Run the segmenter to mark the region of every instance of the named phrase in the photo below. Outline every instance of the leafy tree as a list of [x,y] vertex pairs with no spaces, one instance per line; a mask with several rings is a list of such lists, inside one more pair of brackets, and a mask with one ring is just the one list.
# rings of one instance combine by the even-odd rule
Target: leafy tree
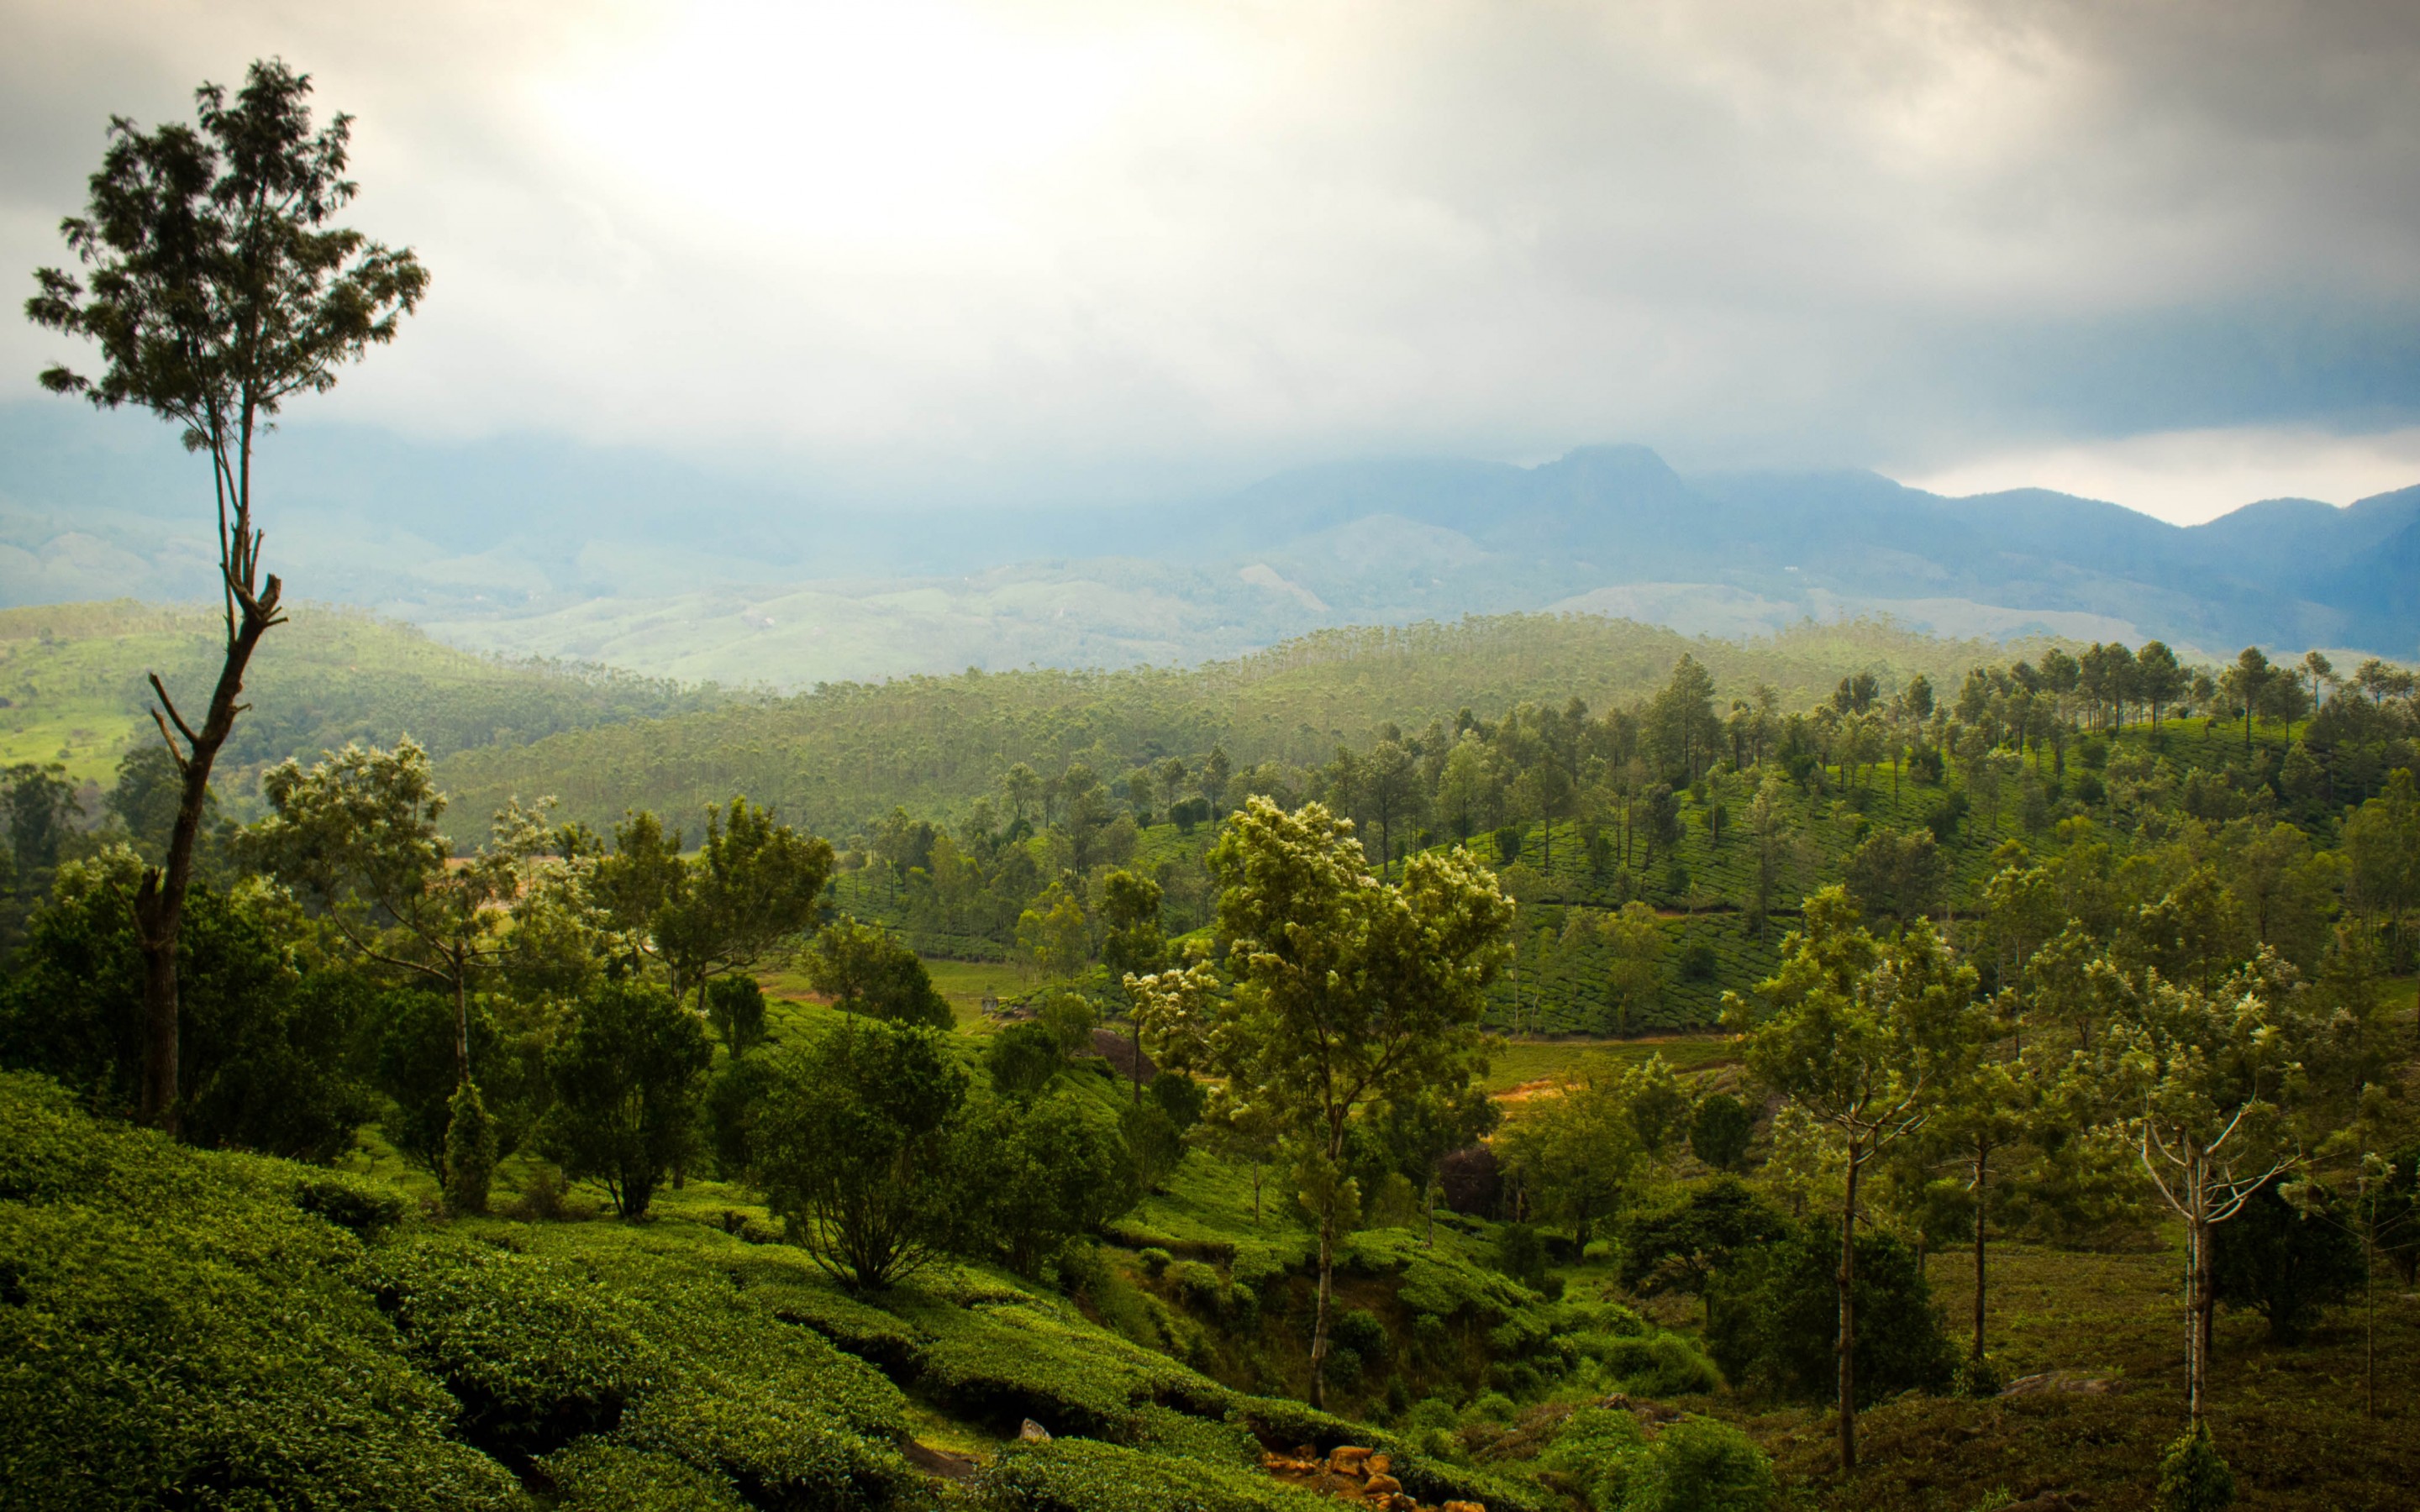
[[1165,1112],[1180,1134],[1187,1134],[1200,1123],[1207,1103],[1207,1091],[1199,1082],[1180,1070],[1160,1070],[1150,1083],[1149,1095],[1152,1103]]
[[1182,1131],[1167,1107],[1155,1101],[1130,1105],[1121,1111],[1119,1126],[1125,1143],[1131,1179],[1136,1191],[1142,1193],[1157,1192],[1180,1165],[1185,1151]]
[[357,193],[346,177],[350,117],[340,115],[315,132],[307,104],[311,80],[269,60],[254,63],[233,101],[214,84],[196,90],[196,125],[168,124],[147,133],[118,116],[85,215],[62,221],[61,233],[87,274],[41,268],[25,314],[39,326],[97,343],[105,366],[97,379],[56,364],[39,375],[44,388],[112,409],[132,403],[179,427],[186,450],[208,456],[216,503],[225,637],[221,670],[198,728],[187,720],[154,673],[155,720],[183,782],[163,861],[147,869],[131,901],[146,964],[142,1117],[174,1132],[180,1104],[177,946],[215,760],[233,730],[250,661],[261,639],[283,619],[281,579],[261,576],[252,493],[256,439],[291,396],[332,389],[339,367],[395,336],[400,315],[416,308],[429,276],[410,250],[393,251],[328,223]]
[[1946,871],[1932,834],[1926,829],[1903,833],[1885,826],[1875,831],[1851,852],[1844,868],[1846,887],[1865,915],[1902,922],[1917,917],[1929,917],[1940,907]]
[[1734,1171],[1743,1168],[1753,1132],[1753,1114],[1739,1099],[1728,1092],[1714,1092],[1699,1100],[1692,1116],[1689,1130],[1691,1150],[1705,1165],[1719,1171]]
[[1885,1149],[1921,1128],[1957,1081],[1980,1040],[1975,970],[1958,962],[1930,925],[1919,921],[1888,945],[1875,940],[1860,924],[1855,905],[1835,887],[1807,899],[1803,928],[1784,939],[1780,970],[1755,989],[1766,1011],[1761,1018],[1736,994],[1726,994],[1725,1023],[1746,1034],[1745,1061],[1758,1081],[1789,1097],[1836,1132],[1844,1149],[1842,1219],[1836,1288],[1838,1436],[1843,1469],[1855,1465],[1857,1221],[1862,1170]]
[[934,986],[923,962],[903,942],[879,927],[845,918],[820,931],[805,955],[805,973],[812,988],[833,998],[833,1005],[845,1014],[947,1030],[955,1024],[948,1002]]
[[1036,1010],[1036,1018],[1050,1033],[1061,1056],[1071,1060],[1091,1049],[1099,1017],[1091,1000],[1079,993],[1069,991],[1055,991],[1043,994]]
[[1737,1249],[1732,1263],[1714,1272],[1708,1294],[1708,1345],[1727,1379],[1743,1389],[1792,1399],[1820,1400],[1842,1381],[1854,1381],[1858,1402],[1869,1403],[1906,1390],[1939,1391],[1952,1379],[1954,1352],[1945,1335],[1914,1250],[1891,1235],[1871,1231],[1856,1235],[1854,1307],[1859,1322],[1849,1370],[1840,1369],[1838,1346],[1838,1239],[1823,1226],[1814,1226],[1791,1235]]
[[442,1189],[446,1210],[457,1214],[481,1214],[487,1211],[490,1182],[498,1158],[498,1142],[493,1119],[489,1116],[475,1081],[462,1080],[448,1101]]
[[1090,950],[1089,932],[1082,904],[1063,882],[1055,882],[1019,915],[1016,931],[1020,952],[1048,977],[1064,979],[1082,971]]
[[774,1055],[776,1080],[758,1126],[756,1180],[791,1237],[827,1272],[859,1288],[883,1289],[927,1263],[954,1229],[955,1196],[947,1179],[954,1127],[967,1095],[968,1080],[932,1028],[875,1022],[857,1033],[837,1028]]
[[1672,1290],[1706,1299],[1714,1275],[1731,1266],[1749,1250],[1792,1236],[1796,1230],[1786,1215],[1759,1199],[1736,1178],[1725,1176],[1689,1189],[1677,1205],[1629,1215],[1622,1224],[1620,1273],[1623,1287],[1643,1296]]
[[954,1139],[951,1166],[960,1192],[957,1246],[974,1254],[997,1253],[1019,1274],[1039,1275],[1044,1261],[1131,1208],[1141,1193],[1133,1181],[1129,1155],[1120,1136],[1078,1096],[1064,1093],[1028,1103],[978,1098],[970,1105]]
[[1643,1151],[1619,1081],[1590,1081],[1565,1088],[1561,1096],[1540,1100],[1497,1141],[1512,1179],[1527,1197],[1533,1215],[1570,1226],[1576,1252],[1584,1256],[1595,1234],[1596,1224],[1617,1212],[1631,1175]]
[[406,738],[392,752],[349,745],[308,771],[290,759],[262,775],[262,790],[271,812],[245,837],[250,853],[317,905],[361,957],[422,978],[448,991],[456,1009],[458,1079],[472,1079],[469,1001],[473,978],[502,956],[511,910],[541,897],[549,840],[533,811],[515,806],[495,818],[490,843],[461,867],[448,866],[449,846],[437,825],[448,801],[434,786],[426,751]]
[[2158,1464],[2158,1481],[2152,1504],[2153,1512],[2222,1512],[2236,1500],[2233,1474],[2211,1443],[2206,1424],[2196,1421],[2164,1451]]
[[669,969],[673,995],[681,1001],[697,993],[702,1009],[705,983],[721,974],[752,971],[788,953],[815,921],[818,901],[830,875],[834,856],[829,842],[779,823],[770,810],[736,796],[727,810],[709,807],[706,840],[657,916],[654,926],[657,949]]
[[1433,1245],[1435,1212],[1445,1158],[1493,1133],[1502,1121],[1501,1108],[1478,1084],[1467,1084],[1449,1089],[1427,1088],[1388,1100],[1375,1110],[1374,1121],[1381,1142],[1393,1157],[1398,1167],[1420,1191],[1424,1217],[1423,1245]]
[[[1156,974],[1165,964],[1167,950],[1160,921],[1163,890],[1156,883],[1121,869],[1109,873],[1102,879],[1101,908],[1105,928],[1101,957],[1115,982]],[[1141,1099],[1143,1013],[1140,1002],[1129,992],[1129,1019],[1133,1038],[1131,1064],[1132,1100],[1139,1104]]]
[[677,1168],[693,1146],[704,1079],[712,1062],[711,1047],[699,1022],[660,988],[628,981],[600,983],[576,1002],[564,1038],[548,1060],[557,1102],[541,1133],[541,1147],[573,1180],[597,1180],[625,1217],[643,1218],[665,1173]]
[[[365,984],[344,973],[298,971],[310,932],[290,898],[257,878],[225,887],[196,884],[179,942],[183,1016],[180,1130],[189,1141],[322,1163],[343,1154],[371,1110],[366,1092],[347,1065],[348,1044],[375,1013]],[[14,972],[0,992],[0,1062],[50,1074],[99,1109],[132,1112],[141,1094],[144,958],[122,895],[139,883],[143,864],[130,849],[116,847],[60,867],[50,898],[34,912]]]
[[1651,906],[1634,899],[1616,911],[1594,915],[1573,909],[1566,921],[1563,938],[1567,948],[1591,939],[1605,950],[1608,1032],[1626,1034],[1634,1016],[1652,1007],[1663,987],[1664,926]]
[[613,830],[612,850],[597,857],[590,874],[589,889],[606,927],[619,938],[623,956],[633,967],[645,961],[661,961],[655,931],[659,918],[686,886],[688,869],[682,856],[683,835],[678,829],[667,831],[653,811],[628,812]]
[[1295,1154],[1297,1189],[1318,1227],[1319,1280],[1311,1352],[1314,1406],[1322,1399],[1336,1246],[1359,1204],[1357,1188],[1344,1169],[1345,1137],[1357,1110],[1369,1103],[1431,1088],[1449,1091],[1472,1080],[1484,988],[1503,962],[1512,907],[1491,879],[1466,852],[1416,855],[1391,887],[1372,877],[1348,825],[1316,803],[1290,814],[1258,797],[1225,829],[1211,860],[1223,887],[1218,912],[1236,990],[1224,1000],[1203,993],[1198,975],[1163,973],[1147,991],[1156,995],[1171,975],[1187,978],[1174,1016],[1194,1022],[1209,1065],[1241,1103],[1266,1105]]
[[984,1053],[984,1062],[994,1089],[1004,1097],[1028,1101],[1041,1093],[1066,1064],[1057,1035],[1046,1025],[1032,1019],[1009,1025],[991,1036]]
[[736,975],[713,980],[706,993],[707,1020],[735,1060],[763,1042],[766,1036],[766,999],[760,984],[752,976]]
[[2213,1232],[2210,1276],[2215,1304],[2256,1311],[2267,1320],[2272,1341],[2283,1345],[2298,1344],[2323,1306],[2344,1302],[2363,1282],[2365,1260],[2360,1242],[2343,1223],[2332,1220],[2325,1191],[2305,1185],[2294,1189],[2304,1203],[2291,1201],[2274,1180],[2255,1192],[2234,1220]]
[[718,1175],[724,1180],[743,1180],[755,1165],[757,1131],[774,1078],[768,1056],[726,1058],[711,1074],[706,1086],[701,1105],[704,1136]]
[[2288,967],[2268,950],[2214,994],[2149,978],[2107,1036],[2103,1077],[2118,1098],[2141,1166],[2161,1198],[2185,1225],[2188,1243],[2188,1375],[2190,1421],[2199,1424],[2204,1411],[2215,1288],[2212,1272],[2214,1229],[2240,1215],[2259,1191],[2300,1163],[2301,1152],[2284,1113],[2307,1078],[2306,1057],[2321,1048],[2319,1014]]

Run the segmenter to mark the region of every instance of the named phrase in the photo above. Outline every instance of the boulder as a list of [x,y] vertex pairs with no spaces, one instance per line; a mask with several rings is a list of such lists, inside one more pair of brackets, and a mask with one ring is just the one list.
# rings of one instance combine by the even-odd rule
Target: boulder
[[1028,1418],[1023,1421],[1017,1437],[1020,1442],[1034,1443],[1047,1443],[1051,1441],[1052,1435],[1034,1420]]

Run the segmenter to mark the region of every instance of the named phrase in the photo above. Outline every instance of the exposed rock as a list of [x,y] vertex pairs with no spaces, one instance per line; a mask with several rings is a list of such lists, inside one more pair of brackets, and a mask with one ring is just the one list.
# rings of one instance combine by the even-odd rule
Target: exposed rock
[[2005,1384],[1998,1394],[2003,1396],[2018,1396],[2052,1393],[2092,1395],[2113,1395],[2122,1391],[2122,1384],[2114,1378],[2091,1376],[2080,1370],[2059,1369],[2019,1378]]
[[1369,1476],[1364,1487],[1365,1493],[1373,1497],[1396,1494],[1403,1490],[1401,1483],[1389,1474],[1375,1473]]
[[1036,1443],[1047,1443],[1051,1441],[1052,1435],[1034,1420],[1028,1418],[1023,1421],[1017,1437],[1020,1442]]

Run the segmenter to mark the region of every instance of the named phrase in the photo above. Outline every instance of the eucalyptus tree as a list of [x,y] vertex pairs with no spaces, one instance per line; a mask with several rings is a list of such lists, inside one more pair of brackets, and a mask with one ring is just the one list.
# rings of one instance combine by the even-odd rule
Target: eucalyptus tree
[[2119,1101],[2118,1117],[2154,1191],[2185,1226],[2188,1249],[2187,1334],[2188,1409],[2192,1427],[2200,1427],[2206,1405],[2214,1296],[2211,1231],[2242,1212],[2257,1192],[2302,1165],[2304,1154],[2288,1116],[2309,1079],[2307,1058],[2323,1051],[2326,1015],[2287,965],[2264,947],[2255,960],[2215,991],[2167,982],[2149,973],[2104,1041],[2103,1078]]
[[264,534],[254,516],[255,443],[290,397],[332,389],[339,368],[396,335],[400,316],[418,307],[429,275],[410,249],[393,250],[330,222],[357,193],[346,172],[352,117],[341,114],[315,131],[308,102],[312,81],[273,60],[254,62],[235,97],[212,83],[196,90],[196,120],[143,131],[126,116],[113,117],[101,168],[90,177],[87,212],[61,222],[62,236],[86,272],[42,268],[25,313],[35,324],[97,344],[104,365],[96,378],[55,364],[39,375],[43,388],[111,409],[132,404],[178,427],[185,449],[208,459],[216,507],[223,621],[221,670],[197,722],[186,717],[157,673],[150,674],[154,720],[180,777],[180,795],[163,857],[147,870],[130,900],[145,965],[142,1118],[174,1133],[178,1116],[178,940],[215,760],[232,733],[252,656],[266,633],[285,619],[282,579],[260,572]]
[[1724,1023],[1745,1036],[1745,1062],[1752,1075],[1832,1129],[1842,1149],[1842,1225],[1838,1286],[1838,1443],[1843,1470],[1855,1467],[1854,1312],[1855,1232],[1864,1168],[1894,1144],[1924,1128],[1965,1077],[1986,1033],[1987,1017],[1976,1002],[1977,974],[1955,956],[1928,921],[1918,920],[1890,941],[1878,940],[1864,928],[1845,890],[1833,886],[1807,899],[1802,928],[1785,938],[1777,974],[1756,987],[1761,1011],[1735,994],[1725,994]]

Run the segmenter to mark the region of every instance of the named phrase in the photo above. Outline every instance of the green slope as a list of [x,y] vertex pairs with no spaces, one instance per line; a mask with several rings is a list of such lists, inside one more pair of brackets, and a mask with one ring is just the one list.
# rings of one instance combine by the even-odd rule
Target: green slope
[[628,808],[650,808],[693,825],[706,806],[743,793],[811,828],[840,835],[896,804],[924,815],[956,812],[1019,760],[1049,773],[1079,758],[1109,777],[1142,760],[1223,748],[1239,765],[1264,760],[1321,763],[1342,742],[1359,746],[1385,721],[1413,727],[1468,707],[1489,717],[1521,702],[1582,699],[1599,709],[1656,689],[1684,651],[1710,667],[1726,699],[1771,683],[1787,707],[1804,706],[1850,671],[1869,669],[1897,680],[1920,671],[1941,685],[1972,666],[2013,654],[2007,645],[1937,640],[1872,622],[1804,625],[1771,639],[1732,642],[1691,639],[1660,627],[1582,615],[1523,615],[1414,626],[1322,631],[1239,659],[1187,670],[1137,669],[1114,672],[1033,671],[830,686],[792,698],[461,752],[442,764],[439,774],[463,815],[484,817],[511,796],[556,795],[568,815],[605,825]]

